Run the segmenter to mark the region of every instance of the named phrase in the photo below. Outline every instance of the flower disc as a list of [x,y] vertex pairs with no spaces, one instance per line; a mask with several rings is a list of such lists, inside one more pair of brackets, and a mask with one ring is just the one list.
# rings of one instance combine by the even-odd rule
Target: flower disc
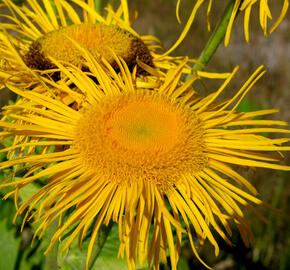
[[114,54],[124,59],[129,67],[132,68],[136,65],[136,58],[153,67],[152,59],[149,50],[143,42],[143,41],[129,32],[115,25],[106,25],[102,23],[96,24],[86,24],[72,25],[50,32],[33,42],[24,58],[26,63],[29,67],[41,70],[52,68],[55,66],[50,62],[49,57],[52,57],[60,61],[65,61],[82,68],[85,68],[85,60],[80,50],[74,45],[70,39],[75,41],[89,51],[95,59],[99,59],[103,56],[116,70],[118,67],[114,59]]
[[172,187],[183,173],[200,171],[205,166],[206,158],[203,152],[204,145],[203,140],[203,130],[199,121],[195,114],[188,108],[157,95],[140,93],[132,95],[122,95],[117,97],[109,98],[104,102],[86,110],[80,120],[76,133],[76,146],[81,153],[84,165],[87,169],[96,171],[99,175],[121,184],[130,183],[134,181],[151,181],[166,189]]

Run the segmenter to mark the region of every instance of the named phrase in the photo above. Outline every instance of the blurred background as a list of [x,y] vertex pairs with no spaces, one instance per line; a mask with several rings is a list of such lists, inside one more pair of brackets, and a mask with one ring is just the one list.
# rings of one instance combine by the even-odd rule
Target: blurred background
[[[280,109],[279,113],[268,117],[268,119],[277,119],[290,122],[290,78],[289,74],[290,68],[290,20],[289,11],[282,23],[271,36],[265,38],[259,24],[259,5],[255,4],[251,15],[250,32],[250,44],[247,44],[244,38],[243,21],[244,12],[240,12],[234,24],[229,45],[226,49],[222,43],[207,67],[207,71],[220,72],[229,72],[237,65],[241,66],[239,71],[230,84],[224,94],[228,97],[237,91],[259,65],[265,65],[267,72],[255,85],[239,108],[242,111],[249,111],[259,109],[269,109],[273,108]],[[268,269],[283,270],[290,269],[290,242],[289,217],[290,173],[280,172],[260,168],[241,173],[250,180],[260,193],[260,198],[264,201],[281,210],[282,214],[275,213],[261,207],[258,209],[269,221],[268,225],[260,220],[252,213],[245,209],[245,213],[248,219],[257,242],[249,248],[245,247],[237,231],[233,228],[233,239],[234,247],[229,247],[220,238],[218,242],[221,248],[220,256],[215,257],[213,249],[207,242],[200,252],[203,259],[216,270],[237,269],[241,270],[252,269]],[[155,35],[162,41],[165,48],[169,49],[179,36],[189,16],[195,1],[191,0],[181,0],[180,13],[182,24],[178,24],[175,15],[176,0],[129,0],[130,9],[138,10],[139,15],[134,27],[140,35]],[[192,58],[198,58],[211,34],[207,31],[206,18],[207,2],[199,10],[192,28],[184,41],[172,54],[177,56],[186,55]],[[178,268],[179,270],[196,269],[205,269],[193,255],[190,247],[185,245]],[[228,1],[214,1],[210,18],[212,28],[213,30],[222,13]],[[274,20],[278,17],[283,3],[283,0],[269,1]],[[218,81],[210,81],[201,96],[216,90],[221,83]],[[2,91],[0,97],[0,106],[7,104],[9,99],[13,99],[8,91]],[[285,164],[290,164],[290,154],[285,154]],[[103,3],[109,2],[117,6],[118,0],[110,0]],[[170,269],[169,266],[162,265],[160,269]],[[13,270],[23,269],[18,266]]]

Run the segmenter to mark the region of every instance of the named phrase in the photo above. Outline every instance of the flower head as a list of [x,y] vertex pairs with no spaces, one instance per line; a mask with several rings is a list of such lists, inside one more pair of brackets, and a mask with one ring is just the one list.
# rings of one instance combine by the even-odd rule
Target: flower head
[[97,24],[75,24],[47,33],[33,42],[23,57],[24,61],[28,67],[38,70],[43,70],[56,68],[49,58],[51,57],[59,61],[66,62],[79,67],[84,70],[87,68],[84,57],[79,49],[74,45],[70,39],[72,39],[88,50],[92,54],[95,59],[99,59],[103,56],[115,69],[118,67],[114,59],[114,54],[119,57],[122,57],[130,68],[132,70],[135,65],[137,65],[137,59],[138,59],[148,66],[153,66],[152,57],[148,48],[141,39],[116,25],[108,25],[100,22]]
[[[157,38],[151,37],[141,37],[131,28],[127,12],[127,5],[126,1],[122,1],[120,8],[115,12],[110,5],[107,8],[107,14],[105,18],[95,11],[94,1],[89,1],[87,5],[84,1],[73,1],[75,5],[79,6],[83,12],[83,19],[78,15],[74,9],[72,4],[62,0],[56,0],[52,2],[44,1],[42,8],[37,1],[33,0],[28,1],[29,6],[18,7],[12,1],[8,0],[4,3],[10,10],[13,16],[6,16],[11,22],[5,24],[1,24],[0,41],[1,58],[5,59],[7,63],[2,69],[2,79],[10,78],[18,82],[38,82],[38,76],[32,71],[37,71],[46,74],[54,75],[54,79],[59,79],[59,75],[51,72],[57,67],[52,63],[51,58],[79,66],[85,71],[86,65],[85,60],[73,44],[72,40],[84,47],[93,54],[96,59],[104,58],[113,65],[112,53],[126,60],[129,67],[133,67],[137,64],[136,60],[138,59],[148,66],[154,66],[151,53],[155,50],[151,43]],[[16,31],[18,35],[14,37],[7,32],[11,30]],[[35,74],[32,78],[26,74]],[[126,9],[126,16],[122,18]],[[27,75],[26,76],[16,77],[23,74]]]
[[[215,102],[236,72],[237,67],[216,92],[202,99],[193,97],[191,85],[194,78],[185,83],[180,82],[181,66],[169,71],[164,82],[156,89],[136,89],[134,82],[134,75],[130,73],[125,61],[119,60],[120,75],[113,70],[111,75],[102,72],[102,66],[96,62],[99,73],[95,74],[98,83],[85,84],[88,76],[77,68],[70,70],[63,66],[58,66],[72,81],[84,96],[83,106],[77,111],[63,102],[34,91],[27,91],[9,84],[10,89],[30,102],[3,107],[5,117],[0,122],[0,127],[5,129],[0,134],[4,138],[17,135],[25,138],[0,152],[9,152],[10,158],[0,164],[0,169],[21,165],[0,187],[11,186],[15,187],[6,197],[14,194],[17,202],[19,189],[45,176],[47,180],[42,188],[18,208],[17,215],[25,213],[24,222],[34,219],[39,225],[35,235],[43,235],[51,223],[60,216],[63,220],[50,242],[49,250],[71,225],[76,225],[64,246],[64,251],[78,235],[80,244],[86,235],[90,233],[87,262],[88,264],[95,239],[101,224],[107,225],[111,221],[116,222],[119,228],[120,246],[119,255],[126,256],[129,269],[135,269],[137,254],[141,265],[146,261],[158,268],[160,258],[166,263],[166,250],[169,250],[172,269],[176,268],[182,244],[182,233],[187,235],[194,253],[200,259],[194,243],[195,238],[202,245],[206,238],[214,246],[216,256],[220,250],[213,234],[215,230],[229,245],[231,232],[229,224],[233,222],[239,229],[247,246],[251,231],[241,209],[241,205],[256,211],[251,204],[263,204],[256,196],[257,192],[250,182],[235,170],[234,165],[289,170],[289,166],[277,164],[282,158],[278,155],[260,153],[270,151],[289,151],[290,147],[280,145],[290,140],[286,138],[272,139],[259,135],[264,132],[290,133],[287,129],[271,127],[276,125],[285,126],[285,121],[255,120],[254,117],[275,113],[277,110],[264,110],[246,113],[236,112],[236,108],[245,95],[264,72],[262,66],[251,76],[233,98],[219,102]],[[35,146],[43,146],[42,151],[36,153]],[[59,84],[58,88],[66,88],[66,84]],[[55,146],[54,151],[49,151],[49,146]],[[20,173],[23,177],[14,179]]]
[[[19,7],[10,0],[4,0],[4,7],[9,8],[11,15],[5,16],[9,22],[0,24],[0,88],[4,86],[7,81],[24,85],[29,88],[39,83],[39,76],[50,76],[56,81],[63,77],[53,62],[53,59],[64,62],[66,66],[75,65],[85,71],[89,71],[86,61],[78,47],[82,47],[91,53],[95,59],[102,63],[101,59],[108,61],[113,68],[118,69],[118,66],[114,59],[115,55],[124,59],[132,72],[136,65],[138,75],[154,75],[157,71],[153,67],[158,69],[160,74],[164,71],[178,65],[185,57],[177,57],[163,56],[159,53],[164,51],[163,46],[155,36],[141,36],[130,26],[136,18],[136,13],[130,20],[127,1],[121,1],[120,7],[115,11],[109,4],[105,10],[107,15],[103,16],[96,12],[94,1],[85,2],[81,0],[73,0],[70,4],[64,0],[42,1],[42,6],[35,0],[27,0],[28,6]],[[183,68],[183,73],[191,73],[191,68],[186,64]],[[78,15],[74,8],[75,6],[81,9],[83,16]],[[189,62],[198,62],[192,58]],[[14,30],[14,34],[9,33]]]

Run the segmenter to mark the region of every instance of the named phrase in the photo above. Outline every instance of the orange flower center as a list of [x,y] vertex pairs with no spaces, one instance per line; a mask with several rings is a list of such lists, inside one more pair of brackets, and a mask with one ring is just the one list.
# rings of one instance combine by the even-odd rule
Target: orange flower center
[[117,96],[110,98],[101,104],[97,104],[84,111],[76,129],[75,147],[79,149],[82,162],[87,170],[92,170],[102,178],[104,177],[119,184],[129,184],[133,181],[150,181],[164,189],[171,188],[180,178],[183,174],[202,170],[208,160],[203,152],[204,146],[203,140],[204,134],[200,121],[190,109],[174,103],[158,95],[141,92],[133,94]]
[[54,67],[49,58],[50,57],[60,61],[67,62],[82,68],[86,68],[86,62],[81,51],[77,47],[70,39],[75,41],[90,52],[94,58],[98,60],[104,57],[115,69],[119,69],[115,61],[114,54],[124,59],[129,67],[132,68],[136,65],[136,58],[153,67],[152,58],[148,49],[141,39],[140,39],[129,32],[115,25],[106,25],[102,23],[96,24],[87,24],[73,25],[50,32],[33,42],[24,58],[27,65],[32,68],[42,70],[49,69]]
[[178,124],[178,120],[174,111],[170,110],[170,108],[163,103],[163,107],[159,107],[150,101],[135,101],[123,107],[119,108],[118,112],[111,115],[106,124],[106,128],[110,131],[108,135],[112,140],[117,141],[120,146],[131,149],[138,152],[145,151],[155,152],[160,151],[165,151],[173,147],[176,143],[180,134],[180,130]]

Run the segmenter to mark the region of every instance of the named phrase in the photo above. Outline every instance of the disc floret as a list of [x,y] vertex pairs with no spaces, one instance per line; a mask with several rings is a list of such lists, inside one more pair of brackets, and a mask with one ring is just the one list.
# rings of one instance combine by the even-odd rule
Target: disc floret
[[128,184],[143,181],[151,182],[166,189],[172,187],[180,178],[182,174],[189,172],[197,172],[203,169],[207,160],[203,152],[204,146],[203,137],[204,137],[202,125],[196,115],[188,108],[158,95],[141,92],[128,95],[121,95],[106,99],[106,101],[91,107],[84,112],[79,122],[76,132],[76,146],[80,151],[85,167],[119,184]]

